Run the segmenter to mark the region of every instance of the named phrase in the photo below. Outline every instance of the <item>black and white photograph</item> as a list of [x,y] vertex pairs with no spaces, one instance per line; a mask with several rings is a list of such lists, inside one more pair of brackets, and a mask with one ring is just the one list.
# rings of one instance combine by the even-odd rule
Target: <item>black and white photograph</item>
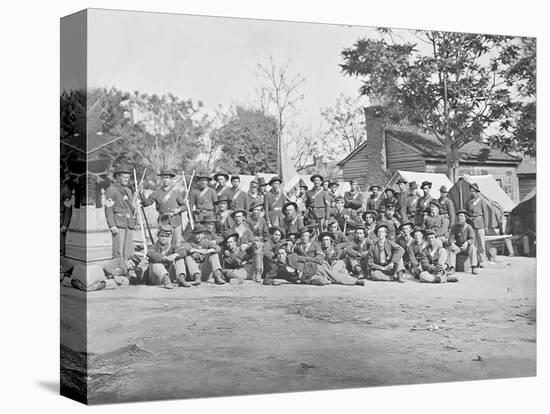
[[96,9],[88,9],[61,19],[60,193],[61,394],[91,404],[292,392],[536,376],[537,160],[536,117],[537,40],[533,37],[433,30],[309,23]]

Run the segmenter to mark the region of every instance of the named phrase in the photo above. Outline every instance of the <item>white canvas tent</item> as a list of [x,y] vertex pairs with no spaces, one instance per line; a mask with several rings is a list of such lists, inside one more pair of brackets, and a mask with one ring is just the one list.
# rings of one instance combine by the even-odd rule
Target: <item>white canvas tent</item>
[[448,190],[452,187],[452,183],[445,174],[428,173],[414,172],[398,170],[387,184],[385,188],[392,188],[397,191],[397,181],[401,178],[406,179],[409,183],[413,181],[416,182],[419,189],[423,181],[428,181],[432,182],[432,187],[430,193],[432,197],[439,198],[440,194],[439,190],[442,185],[446,186]]

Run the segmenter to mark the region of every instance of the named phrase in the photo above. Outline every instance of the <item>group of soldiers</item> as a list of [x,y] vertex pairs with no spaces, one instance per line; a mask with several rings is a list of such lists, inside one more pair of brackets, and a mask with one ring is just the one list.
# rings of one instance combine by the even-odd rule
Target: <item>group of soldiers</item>
[[[175,181],[176,174],[169,170],[159,171],[161,186],[150,193],[138,187],[134,192],[131,186],[132,169],[122,165],[114,170],[114,181],[106,191],[105,214],[112,237],[113,261],[118,264],[109,272],[116,276],[117,284],[144,283],[172,289],[176,286],[188,287],[210,281],[217,284],[238,283],[249,280],[275,286],[282,283],[365,285],[366,280],[403,282],[408,279],[434,283],[456,282],[457,258],[468,264],[472,274],[477,274],[484,255],[484,232],[487,221],[487,207],[475,183],[471,186],[467,209],[456,211],[445,187],[440,188],[440,199],[434,199],[430,194],[432,182],[421,182],[419,194],[417,183],[397,180],[399,191],[377,185],[369,186],[370,196],[364,197],[356,180],[350,180],[350,189],[342,197],[337,191],[340,184],[326,180],[319,174],[311,175],[312,189],[302,183],[298,191],[287,194],[283,191],[281,178],[273,177],[267,183],[261,176],[251,182],[248,191],[240,189],[240,176],[218,172],[212,176],[206,172],[198,172],[194,177],[195,187],[186,192],[178,190]],[[156,239],[141,259],[134,249],[137,209],[153,204],[158,212],[158,230]]]

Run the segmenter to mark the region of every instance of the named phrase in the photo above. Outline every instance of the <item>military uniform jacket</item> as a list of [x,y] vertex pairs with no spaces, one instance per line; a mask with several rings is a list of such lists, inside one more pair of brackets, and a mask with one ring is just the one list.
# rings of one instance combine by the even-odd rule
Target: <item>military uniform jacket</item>
[[263,217],[259,217],[256,221],[253,217],[247,218],[247,223],[251,230],[255,238],[261,240],[259,241],[264,241],[268,239],[269,235],[269,229],[266,221]]
[[383,195],[379,195],[376,199],[372,196],[370,196],[367,200],[367,210],[373,210],[379,212],[382,210],[384,203],[384,199]]
[[248,193],[246,194],[247,200],[247,204],[248,208],[254,204],[256,203],[264,205],[264,196],[258,193],[254,195],[250,194],[252,193]]
[[406,203],[406,214],[408,219],[414,221],[416,220],[417,212],[418,200],[419,199],[415,196],[408,195]]
[[232,228],[239,234],[238,245],[247,244],[249,245],[254,242],[254,236],[251,229],[250,228],[247,223],[244,223],[240,226],[236,226],[236,225]]
[[201,211],[214,211],[214,202],[218,200],[217,192],[212,188],[207,185],[204,190],[193,189],[190,194],[190,205],[191,209],[195,208],[196,210]]
[[407,207],[408,193],[407,191],[403,191],[398,193],[396,211],[399,217],[398,217],[403,223],[408,217]]
[[462,246],[465,242],[469,242],[469,244],[473,244],[475,240],[475,234],[474,230],[470,224],[464,223],[464,225],[457,223],[451,227],[449,237],[449,241],[451,244],[454,243],[458,246]]
[[271,238],[267,240],[266,240],[263,245],[263,253],[264,259],[269,261],[273,261],[275,256],[275,249],[276,245]]
[[232,189],[231,192],[230,203],[232,211],[233,210],[243,210],[248,211],[248,206],[249,208],[247,193],[242,190],[243,189],[238,188],[237,190]]
[[310,240],[310,241],[307,245],[304,241],[296,244],[294,249],[295,253],[301,256],[307,256],[313,258],[317,258],[322,259],[324,255],[321,247],[318,242],[314,240]]
[[420,257],[420,261],[422,270],[430,272],[434,271],[436,265],[443,265],[445,264],[440,262],[442,261],[441,255],[441,251],[446,249],[441,247],[437,247],[433,248],[428,245],[422,250]]
[[64,226],[68,228],[69,226],[72,215],[72,193],[70,189],[66,186],[61,189],[60,215],[60,226]]
[[165,264],[165,257],[175,253],[178,254],[178,258],[176,260],[183,258],[187,255],[186,251],[183,247],[175,248],[169,242],[163,247],[158,241],[147,251],[147,257],[150,263],[161,263]]
[[441,198],[439,199],[440,209],[440,214],[443,216],[447,216],[449,219],[449,226],[453,226],[455,219],[455,209],[453,204],[451,200],[447,198],[443,199]]
[[429,214],[425,216],[423,223],[424,230],[433,230],[437,238],[438,237],[443,237],[448,238],[449,230],[448,223],[441,215],[433,216]]
[[429,194],[426,196],[420,197],[417,202],[417,216],[418,220],[419,220],[417,224],[422,225],[425,213],[424,212],[426,208],[430,205],[431,201],[433,201],[433,196],[432,198]]
[[308,197],[306,200],[306,206],[310,212],[310,218],[313,220],[327,219],[330,218],[330,205],[331,201],[329,196],[327,192],[322,189],[322,187],[318,187],[308,191]]
[[296,216],[292,218],[287,216],[284,217],[282,221],[282,227],[286,237],[288,237],[289,234],[294,233],[298,233],[304,226],[303,220],[301,216],[297,215]]
[[397,238],[396,243],[400,245],[404,249],[403,259],[405,263],[411,263],[415,268],[418,264],[417,257],[419,257],[423,246],[419,249],[416,254],[413,249],[413,245],[415,242],[412,237],[406,238],[402,236]]
[[159,215],[158,219],[161,224],[169,223],[174,228],[182,225],[181,214],[174,215],[173,217],[169,218],[166,216],[173,210],[178,209],[185,205],[184,196],[179,190],[173,190],[169,192],[161,188],[155,190],[146,198],[143,194],[141,197],[143,206],[145,207],[155,203],[156,209]]
[[232,251],[228,249],[224,250],[223,253],[221,262],[222,268],[227,269],[238,269],[243,267],[246,263],[245,252],[238,248],[234,248],[236,249]]
[[367,260],[368,252],[374,241],[368,238],[366,238],[360,242],[360,241],[356,239],[350,243],[346,249],[346,254],[349,256],[359,260]]
[[317,273],[319,260],[304,256],[300,256],[294,253],[289,253],[285,262],[275,261],[270,271],[266,274],[263,284],[271,284],[274,279],[283,279],[295,284],[301,279],[297,272],[302,272],[302,277],[305,281],[313,276]]
[[[402,259],[404,252],[403,248],[394,242],[390,240],[386,239],[381,247],[379,240],[375,242],[369,249],[367,257],[368,265],[370,267],[375,264],[385,266],[391,262],[398,263]],[[384,251],[385,261],[382,260],[382,253]]]
[[216,233],[221,234],[222,234],[226,231],[231,228],[235,225],[235,221],[234,220],[231,216],[232,211],[230,210],[226,210],[223,212],[218,212],[216,215],[216,219],[217,217],[218,221],[215,226],[216,228]]
[[388,227],[388,231],[387,238],[393,241],[396,239],[398,232],[399,226],[400,224],[398,220],[394,218],[389,219],[384,216],[382,218],[378,220],[378,224],[386,224]]
[[115,182],[108,187],[105,195],[106,199],[105,208],[105,214],[109,228],[115,226],[121,228],[135,229],[135,222],[133,202],[133,191],[128,187],[122,187],[119,183]]
[[285,203],[285,197],[282,190],[277,194],[272,191],[267,192],[264,198],[264,208],[266,216],[271,226],[280,226],[283,218],[282,208]]
[[232,188],[226,184],[222,187],[218,184],[217,184],[215,188],[215,189],[218,199],[224,194],[229,198],[227,199],[231,199],[232,195]]
[[203,262],[206,256],[200,253],[190,253],[191,249],[215,249],[215,254],[219,254],[220,250],[221,250],[218,244],[214,240],[210,240],[205,238],[199,243],[195,240],[191,240],[182,244],[181,248],[184,249],[187,254],[191,256],[198,262]]
[[488,226],[488,210],[485,201],[480,197],[476,198],[470,198],[467,202],[467,210],[470,216],[471,223],[474,229],[482,229]]
[[348,191],[344,193],[344,199],[345,203],[343,207],[348,208],[355,210],[360,210],[363,206],[364,201],[363,194],[358,191],[354,192]]
[[346,253],[344,248],[337,246],[331,246],[330,248],[326,249],[322,249],[323,258],[324,262],[328,263],[329,265],[333,265],[336,261],[344,259],[346,257]]
[[[341,212],[336,211],[334,215],[334,219],[338,222],[339,229],[344,232],[344,226],[346,229],[346,233],[353,228],[354,228],[361,223],[361,221],[356,211],[352,209],[348,208],[344,208]],[[350,217],[346,226],[345,224],[345,217],[346,215]]]

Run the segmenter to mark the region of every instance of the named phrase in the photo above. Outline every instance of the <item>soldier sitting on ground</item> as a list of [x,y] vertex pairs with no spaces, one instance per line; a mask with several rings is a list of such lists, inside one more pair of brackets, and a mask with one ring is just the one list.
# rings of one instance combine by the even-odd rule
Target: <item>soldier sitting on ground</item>
[[312,258],[319,258],[322,254],[322,250],[319,244],[314,237],[315,233],[313,229],[309,226],[303,228],[300,233],[300,240],[295,246],[294,250],[298,255],[311,257]]
[[[417,278],[419,274],[419,264],[417,261],[415,252],[413,251],[413,247],[415,240],[412,234],[414,227],[414,223],[410,222],[404,222],[399,228],[400,234],[396,240],[396,243],[400,245],[404,249],[403,261],[406,271],[414,277]],[[422,245],[418,252],[418,257],[420,253],[424,246]],[[421,236],[423,233],[421,231]]]
[[245,253],[251,257],[255,268],[253,279],[260,282],[263,271],[263,242],[256,238],[246,221],[246,210],[237,210],[232,212],[232,217],[235,222],[233,229],[237,232],[239,236],[238,240],[239,248]]
[[322,269],[326,270],[326,274],[332,283],[346,285],[363,285],[364,281],[351,276],[347,270],[345,261],[346,257],[345,245],[339,246],[335,244],[334,234],[331,232],[324,232],[319,235],[318,239],[321,245],[323,256],[323,262]]
[[324,276],[319,273],[320,260],[306,256],[301,256],[294,253],[288,253],[287,247],[287,243],[283,242],[278,245],[276,249],[275,258],[269,272],[267,272],[263,282],[266,285],[279,285],[283,283],[299,283],[322,286],[332,284],[326,275]]
[[371,279],[375,281],[396,281],[402,283],[405,281],[405,271],[402,259],[404,252],[403,248],[391,240],[387,239],[388,228],[386,224],[379,224],[376,228],[377,239],[370,248],[367,256],[368,268],[371,273]]
[[298,233],[304,227],[303,218],[299,215],[297,209],[299,208],[295,202],[286,202],[283,207],[284,218],[282,220],[282,228],[286,235],[293,233]]
[[186,268],[184,260],[186,253],[185,249],[173,246],[171,239],[173,232],[172,226],[168,224],[164,224],[159,228],[157,242],[148,250],[147,255],[149,262],[147,283],[151,285],[162,285],[167,289],[173,289],[172,281],[176,281],[180,287],[190,287],[190,285],[186,280]]
[[241,283],[246,279],[251,279],[254,271],[251,261],[251,257],[239,248],[238,242],[239,234],[234,230],[230,228],[223,236],[222,271],[225,281]]
[[360,279],[369,278],[368,265],[367,260],[368,252],[373,243],[373,240],[366,237],[366,231],[363,225],[356,226],[354,237],[348,246],[346,250],[349,268],[350,268],[354,275]]
[[455,282],[459,280],[453,275],[447,276],[446,272],[447,262],[447,251],[439,242],[434,231],[432,230],[427,230],[426,233],[427,245],[421,253],[421,265],[422,271],[419,276],[420,282],[431,283],[438,283]]
[[185,258],[185,262],[187,266],[189,280],[198,285],[202,281],[208,281],[212,275],[216,284],[224,284],[219,257],[220,247],[213,241],[207,239],[208,229],[199,222],[192,231],[191,239],[182,246],[185,250],[187,254]]
[[334,245],[340,248],[345,248],[349,244],[349,240],[347,236],[339,229],[338,221],[333,217],[328,220],[327,225],[327,231],[333,235]]

